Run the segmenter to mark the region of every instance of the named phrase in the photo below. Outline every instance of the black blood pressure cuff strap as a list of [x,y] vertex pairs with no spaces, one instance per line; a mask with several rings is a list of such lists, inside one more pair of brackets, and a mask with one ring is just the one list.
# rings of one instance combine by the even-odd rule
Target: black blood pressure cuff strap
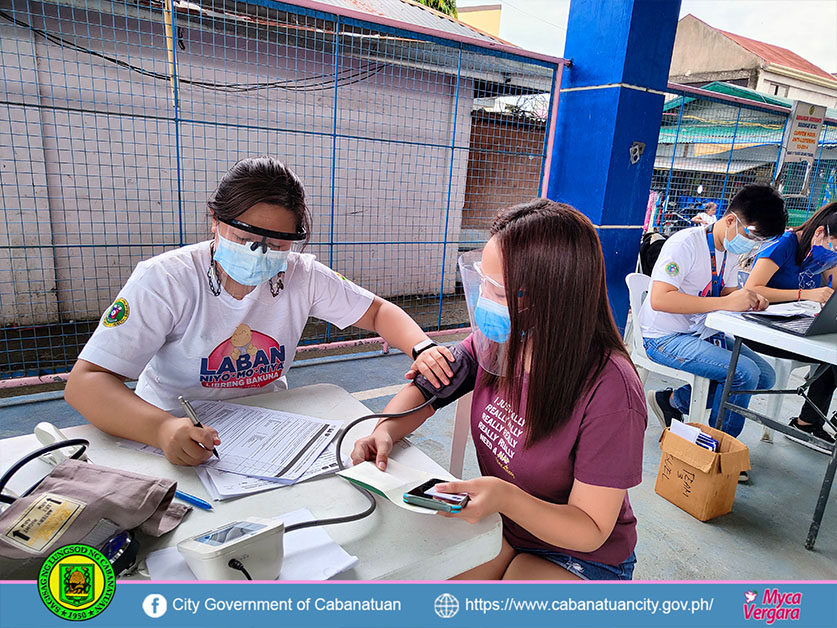
[[454,374],[450,379],[450,383],[438,389],[431,384],[424,375],[418,374],[412,382],[418,388],[426,400],[434,395],[438,398],[430,405],[435,409],[443,408],[461,397],[474,390],[478,365],[476,360],[460,343],[449,347],[455,359],[453,363],[449,363]]

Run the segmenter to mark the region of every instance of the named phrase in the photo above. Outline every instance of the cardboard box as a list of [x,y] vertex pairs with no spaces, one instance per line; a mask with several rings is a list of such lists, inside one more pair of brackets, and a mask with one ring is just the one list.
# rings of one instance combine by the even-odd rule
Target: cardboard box
[[719,452],[713,452],[688,441],[666,429],[659,440],[662,454],[655,488],[655,492],[703,522],[731,511],[740,472],[750,469],[748,448],[734,437],[703,424],[689,423],[719,441]]

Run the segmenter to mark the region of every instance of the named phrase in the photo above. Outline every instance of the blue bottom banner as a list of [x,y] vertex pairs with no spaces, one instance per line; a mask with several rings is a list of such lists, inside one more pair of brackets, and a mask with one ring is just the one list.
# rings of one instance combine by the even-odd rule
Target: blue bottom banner
[[732,627],[781,626],[831,628],[837,626],[836,583],[700,583],[496,583],[476,582],[396,583],[381,582],[282,583],[244,582],[214,583],[116,582],[112,589],[85,586],[84,573],[68,573],[57,595],[34,582],[0,582],[0,628],[46,628],[80,620],[91,626],[136,627],[305,627],[434,627],[465,628],[565,626],[592,627]]

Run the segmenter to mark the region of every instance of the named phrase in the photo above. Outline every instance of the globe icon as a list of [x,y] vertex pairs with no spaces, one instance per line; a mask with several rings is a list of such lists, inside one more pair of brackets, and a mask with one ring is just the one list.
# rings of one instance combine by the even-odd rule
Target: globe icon
[[447,619],[454,617],[458,613],[459,607],[459,603],[456,597],[448,593],[443,593],[437,597],[434,603],[434,610],[439,617]]

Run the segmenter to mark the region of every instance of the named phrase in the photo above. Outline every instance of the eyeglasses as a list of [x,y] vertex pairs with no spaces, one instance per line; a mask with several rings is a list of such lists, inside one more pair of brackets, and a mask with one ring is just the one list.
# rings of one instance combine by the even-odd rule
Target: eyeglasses
[[474,262],[474,268],[481,281],[482,288],[485,288],[487,283],[493,288],[494,292],[493,296],[504,299],[506,298],[505,288],[502,283],[498,282],[492,278],[488,276],[483,272],[481,262]]
[[753,231],[751,227],[749,227],[742,222],[738,215],[733,212],[739,225],[744,229],[746,238],[758,244],[764,243],[768,241],[773,238],[760,236],[756,235]]
[[233,219],[224,219],[215,217],[221,222],[228,226],[227,233],[229,239],[237,243],[248,245],[254,251],[261,247],[263,253],[266,253],[268,249],[276,251],[285,251],[290,250],[308,236],[305,232],[292,233],[280,232],[261,228]]

